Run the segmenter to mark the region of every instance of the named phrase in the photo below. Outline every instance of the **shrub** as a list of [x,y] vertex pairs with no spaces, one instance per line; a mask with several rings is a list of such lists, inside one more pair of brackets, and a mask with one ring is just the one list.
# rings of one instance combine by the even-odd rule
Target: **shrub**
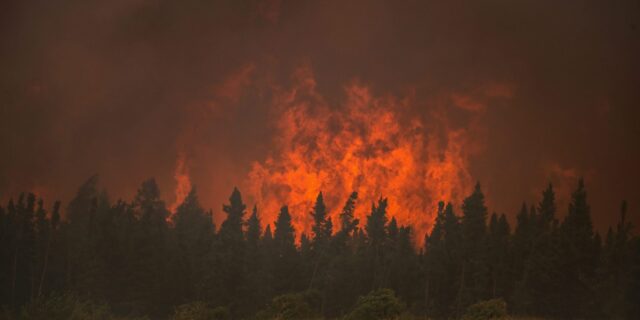
[[389,289],[380,289],[371,292],[365,296],[359,298],[353,310],[346,317],[346,319],[351,320],[385,319],[396,319],[401,315],[405,308],[404,303],[396,297],[394,292]]
[[112,320],[117,318],[111,312],[107,305],[80,298],[73,294],[64,294],[62,295],[52,295],[48,297],[38,299],[28,304],[22,308],[21,319],[48,319],[55,320],[59,319],[70,320]]
[[172,319],[175,320],[227,320],[231,318],[229,310],[227,308],[223,307],[210,308],[206,303],[200,301],[196,301],[178,306],[176,309]]
[[298,293],[281,295],[274,298],[266,309],[259,312],[256,316],[259,319],[276,319],[280,320],[299,319],[311,319],[317,317],[317,314],[311,306],[313,301],[316,296],[311,292],[304,293]]
[[473,320],[496,319],[505,319],[507,316],[507,309],[506,302],[502,299],[491,299],[493,300],[482,301],[472,305],[468,307],[466,312],[463,317],[464,320]]

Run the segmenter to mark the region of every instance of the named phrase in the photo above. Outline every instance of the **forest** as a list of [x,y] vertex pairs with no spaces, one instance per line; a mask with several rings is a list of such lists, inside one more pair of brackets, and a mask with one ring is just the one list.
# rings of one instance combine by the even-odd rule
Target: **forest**
[[[411,227],[398,224],[384,197],[373,203],[358,203],[358,192],[353,192],[340,208],[327,208],[320,192],[308,217],[313,223],[312,234],[296,234],[288,207],[284,203],[273,226],[261,221],[259,207],[249,208],[236,188],[222,208],[226,216],[220,226],[213,225],[212,211],[203,209],[193,188],[174,214],[167,209],[154,178],[142,183],[132,201],[111,201],[93,176],[79,188],[74,198],[63,209],[60,201],[50,205],[28,192],[0,207],[0,317],[10,319],[449,319],[453,318],[476,319],[515,317],[640,319],[640,241],[628,220],[626,201],[621,204],[618,223],[601,236],[594,230],[584,182],[580,179],[572,194],[568,208],[557,208],[554,188],[548,184],[535,204],[523,204],[512,226],[504,214],[489,214],[479,182],[461,204],[440,202],[434,226],[429,234],[418,240]],[[367,210],[366,222],[355,219],[354,210]],[[340,210],[339,219],[331,220],[327,212]]]

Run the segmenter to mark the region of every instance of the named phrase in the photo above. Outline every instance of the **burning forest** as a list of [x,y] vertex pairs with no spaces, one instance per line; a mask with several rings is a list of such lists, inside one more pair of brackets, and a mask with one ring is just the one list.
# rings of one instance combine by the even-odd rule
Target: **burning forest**
[[64,0],[57,3],[9,1],[0,5],[0,201],[0,319],[610,319],[640,319],[640,249],[638,203],[640,198],[639,143],[640,63],[640,8],[634,0],[605,4],[594,1],[553,3],[500,1],[444,3],[432,1],[297,1],[275,0],[219,1],[160,1],[132,0],[76,2]]

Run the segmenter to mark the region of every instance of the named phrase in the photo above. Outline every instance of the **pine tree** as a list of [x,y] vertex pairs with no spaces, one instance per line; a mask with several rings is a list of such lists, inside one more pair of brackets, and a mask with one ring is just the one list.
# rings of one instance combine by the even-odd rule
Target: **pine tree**
[[[527,301],[526,306],[528,313],[535,312],[542,315],[549,316],[557,315],[564,298],[557,293],[561,291],[558,285],[562,277],[559,271],[559,259],[557,243],[557,230],[558,222],[555,216],[556,214],[555,194],[552,187],[551,183],[542,193],[542,198],[537,207],[537,214],[530,215],[526,229],[531,235],[524,238],[530,238],[530,251],[522,267],[522,272],[517,279],[521,281],[519,290],[526,293]],[[518,240],[521,247],[522,241]]]
[[263,253],[261,242],[261,238],[262,230],[258,213],[257,206],[253,206],[252,213],[247,221],[246,236],[246,262],[244,272],[246,276],[246,280],[240,290],[239,304],[242,310],[241,314],[253,315],[263,305],[267,302],[269,292],[267,287],[269,279],[267,275],[268,269],[266,266],[267,262]]
[[384,249],[387,242],[387,199],[379,198],[377,205],[372,203],[371,213],[367,217],[366,225],[365,225],[367,245],[367,258],[369,266],[364,269],[367,276],[367,282],[371,284],[369,291],[373,289],[383,287],[385,283],[385,265],[386,259]]
[[455,302],[460,284],[461,263],[460,259],[461,255],[460,247],[461,241],[461,231],[460,221],[453,211],[453,207],[450,203],[445,206],[444,202],[440,202],[438,208],[435,225],[430,234],[426,239],[424,261],[426,270],[425,301],[425,309],[428,315],[438,317],[443,317],[451,315],[454,312]]
[[[211,253],[217,256],[213,258],[219,268],[219,272],[210,277],[220,281],[220,285],[214,285],[213,290],[222,289],[214,296],[225,305],[227,305],[234,301],[240,301],[239,288],[244,285],[244,280],[245,268],[249,268],[245,263],[246,253],[243,229],[246,206],[242,200],[241,194],[237,188],[234,188],[229,198],[229,204],[223,206],[223,211],[228,215],[222,224],[218,236],[219,240],[215,251]],[[232,314],[236,315],[241,311],[234,306],[231,309]]]
[[313,245],[315,250],[319,250],[325,245],[326,245],[332,233],[332,224],[330,219],[327,215],[327,211],[324,202],[322,192],[320,192],[317,197],[311,214],[313,218],[314,222],[312,227],[313,235]]
[[484,202],[484,196],[481,190],[479,182],[477,183],[473,193],[463,201],[462,209],[463,213],[461,228],[462,230],[462,245],[461,249],[463,254],[460,287],[458,294],[457,309],[460,313],[462,308],[487,296],[489,284],[487,279],[489,279],[486,261],[486,251],[485,244],[487,209]]
[[373,203],[370,215],[368,214],[365,228],[367,236],[369,242],[372,247],[379,251],[382,247],[385,241],[387,235],[386,230],[387,220],[388,222],[387,213],[387,199],[380,198],[378,201],[377,206]]
[[633,227],[626,217],[627,211],[627,204],[624,200],[621,206],[619,220],[614,231],[610,226],[607,233],[606,240],[601,261],[598,291],[599,296],[598,301],[601,301],[603,306],[603,316],[610,318],[632,318],[633,311],[637,296],[629,295],[633,290],[633,253],[632,243],[630,240],[631,232]]
[[562,245],[561,266],[563,274],[563,292],[565,296],[565,301],[561,316],[568,317],[583,317],[594,313],[594,296],[591,288],[594,276],[596,263],[596,246],[590,214],[590,208],[587,202],[587,196],[583,180],[579,179],[577,188],[572,195],[568,214],[562,224],[560,229]]
[[66,254],[66,279],[68,288],[80,293],[103,298],[107,295],[111,283],[107,277],[107,273],[111,270],[107,266],[106,252],[101,249],[110,247],[106,238],[109,229],[101,227],[101,223],[108,218],[111,208],[106,193],[97,191],[98,176],[91,176],[79,189],[75,197],[69,204],[67,210],[68,223],[64,231],[68,246]]
[[349,241],[353,233],[359,224],[359,220],[354,218],[355,205],[357,200],[358,195],[357,192],[352,192],[345,204],[339,216],[340,220],[340,231],[335,235],[334,239],[336,248],[337,248],[338,252],[343,252],[346,248],[347,244]]
[[353,304],[359,293],[358,282],[358,276],[362,273],[357,269],[355,252],[356,250],[355,239],[358,227],[359,220],[354,218],[355,205],[357,200],[358,194],[354,191],[347,199],[339,216],[340,220],[340,229],[333,238],[334,248],[331,252],[332,256],[327,272],[325,290],[323,296],[323,313],[328,317],[336,317],[346,312]]
[[193,187],[181,205],[177,209],[174,219],[175,223],[175,227],[174,231],[176,239],[176,245],[174,249],[174,270],[175,278],[172,292],[176,295],[176,299],[180,302],[191,301],[204,298],[203,285],[210,285],[211,276],[206,276],[210,271],[206,265],[204,257],[209,255],[213,237],[214,229],[210,213],[205,212],[200,205],[198,199],[196,189]]
[[534,214],[530,213],[527,204],[523,202],[520,212],[516,216],[517,222],[513,238],[514,245],[513,250],[514,295],[513,302],[516,312],[527,314],[530,312],[532,302],[531,294],[528,286],[529,282],[528,274],[533,245],[534,229],[535,221]]
[[488,242],[489,260],[489,264],[491,279],[491,297],[496,298],[505,297],[508,289],[507,286],[508,278],[507,276],[509,269],[507,258],[509,251],[509,240],[510,232],[508,223],[504,214],[500,215],[500,217],[495,213],[493,213],[490,220],[489,227]]
[[253,206],[252,213],[247,222],[247,229],[246,234],[247,248],[253,251],[257,251],[259,245],[260,239],[262,232],[260,221],[258,214],[257,206]]
[[320,291],[322,300],[321,305],[324,305],[326,298],[326,285],[330,256],[332,253],[329,246],[332,234],[332,224],[331,220],[328,216],[326,207],[324,203],[322,192],[320,192],[317,197],[311,215],[313,218],[314,223],[312,227],[313,237],[310,246],[309,258],[305,257],[305,243],[301,241],[301,250],[303,262],[308,260],[308,266],[305,262],[305,269],[308,269],[310,274],[309,289],[316,289]]
[[294,291],[300,287],[299,280],[300,265],[298,253],[295,246],[295,233],[287,206],[282,207],[275,223],[275,229],[273,238],[274,252],[274,268],[273,272],[274,278],[274,290],[276,294],[280,294]]
[[556,214],[555,193],[552,184],[549,184],[547,188],[543,191],[542,195],[542,199],[538,206],[539,216],[539,222],[540,228],[546,233],[551,233],[551,228],[557,225]]
[[[161,199],[159,187],[154,179],[148,179],[140,186],[132,204],[133,214],[136,218],[134,230],[132,235],[133,239],[131,244],[133,251],[126,264],[131,267],[131,272],[127,287],[132,289],[128,298],[138,314],[160,315],[169,311],[166,307],[172,302],[166,294],[169,285],[164,275],[170,270],[167,262],[168,248],[167,244],[168,238],[168,231],[166,220],[169,214],[165,204]],[[119,242],[115,238],[112,242]]]

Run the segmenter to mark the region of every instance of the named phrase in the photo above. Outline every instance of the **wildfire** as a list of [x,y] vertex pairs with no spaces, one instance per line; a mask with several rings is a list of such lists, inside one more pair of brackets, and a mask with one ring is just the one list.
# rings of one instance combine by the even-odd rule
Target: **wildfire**
[[[310,232],[312,219],[310,213],[317,195],[322,191],[331,218],[337,225],[339,212],[351,192],[356,191],[359,195],[356,217],[365,222],[372,202],[382,197],[388,198],[390,216],[394,216],[400,224],[409,225],[414,229],[417,244],[433,225],[439,201],[449,201],[458,206],[469,193],[474,183],[468,168],[470,157],[479,151],[483,131],[478,116],[485,112],[489,99],[510,97],[512,88],[495,84],[478,88],[468,93],[455,92],[438,96],[428,103],[418,104],[413,93],[405,97],[387,95],[375,96],[367,86],[355,82],[344,87],[346,97],[337,105],[332,105],[317,91],[315,76],[309,67],[301,67],[294,72],[290,88],[269,83],[271,119],[276,133],[272,141],[268,140],[270,153],[261,161],[254,162],[241,189],[246,201],[256,201],[263,224],[274,223],[281,205],[288,205],[298,236]],[[244,90],[255,81],[255,65],[249,64],[230,76],[215,92],[215,109],[223,113],[225,105],[237,103]],[[175,201],[170,207],[172,215],[191,189],[187,158],[184,151],[178,154],[174,177],[176,181]],[[469,116],[466,124],[453,126],[448,115],[450,110],[461,110]],[[418,107],[430,110],[429,117],[412,115]],[[195,117],[189,128],[197,127],[197,123],[210,121],[209,117]],[[191,142],[197,135],[189,130],[183,140]]]
[[411,225],[419,238],[431,229],[434,222],[438,200],[459,202],[473,184],[468,168],[469,151],[466,147],[469,133],[462,129],[454,130],[447,128],[444,122],[429,126],[414,117],[402,117],[400,112],[409,108],[412,98],[374,97],[367,86],[353,84],[346,87],[346,98],[342,106],[331,107],[317,91],[315,78],[309,68],[302,68],[294,74],[294,85],[289,89],[274,88],[273,110],[277,118],[276,125],[277,132],[271,154],[263,161],[254,163],[248,178],[249,192],[256,199],[265,223],[273,222],[281,205],[288,204],[297,233],[310,233],[311,219],[309,214],[316,196],[321,190],[335,224],[343,203],[353,190],[359,193],[359,205],[356,215],[363,222],[369,212],[370,204],[380,197],[388,197],[389,213],[402,224]]
[[176,182],[175,193],[175,199],[173,203],[169,206],[170,215],[166,220],[171,220],[176,211],[177,208],[184,200],[186,198],[192,187],[187,164],[185,152],[182,152],[178,154],[174,176]]

